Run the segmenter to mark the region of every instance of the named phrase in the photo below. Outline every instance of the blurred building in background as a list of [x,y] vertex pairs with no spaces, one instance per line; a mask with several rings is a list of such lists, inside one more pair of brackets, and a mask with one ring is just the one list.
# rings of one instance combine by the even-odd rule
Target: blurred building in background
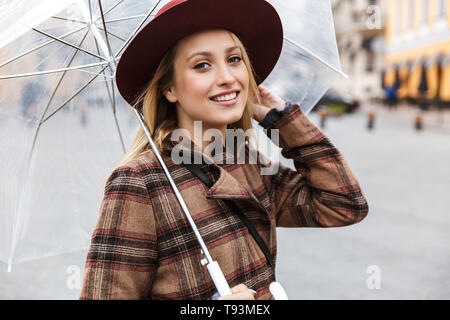
[[385,88],[395,88],[398,98],[411,103],[418,103],[424,106],[431,104],[438,106],[450,106],[450,0],[389,0],[387,3],[385,69],[383,80]]
[[382,98],[384,95],[380,79],[385,66],[384,48],[386,19],[386,0],[331,0],[335,23],[336,35],[343,71],[350,76],[347,80],[342,80],[333,87],[340,94],[348,94],[358,101],[363,102],[375,98]]

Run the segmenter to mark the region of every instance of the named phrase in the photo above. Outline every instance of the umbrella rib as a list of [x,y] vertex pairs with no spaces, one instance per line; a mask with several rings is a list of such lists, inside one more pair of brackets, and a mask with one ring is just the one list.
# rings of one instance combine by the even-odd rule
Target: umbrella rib
[[[120,128],[117,118],[116,113],[115,95],[114,84],[112,77],[111,79],[111,85],[112,95],[110,92],[109,87],[107,82],[105,80],[105,84],[108,95],[111,105],[113,113],[114,118],[119,136],[124,153],[126,153],[126,149],[124,144],[123,139]],[[99,49],[98,44],[96,39],[94,38],[96,46],[97,52],[99,52]],[[103,74],[106,78],[105,72],[106,71],[102,71]]]
[[322,63],[333,70],[338,73],[345,78],[349,78],[347,77],[349,76],[342,71],[333,66],[309,50],[300,45],[294,41],[286,37],[283,38],[289,43],[293,45],[299,49],[305,51],[312,56],[317,59]]
[[105,21],[107,23],[109,23],[121,21],[130,20],[134,19],[143,18],[146,16],[144,15],[135,15],[137,16],[132,16],[119,18]]
[[[105,80],[105,84],[109,99],[112,105],[112,101],[111,94],[107,83]],[[94,38],[95,43],[97,52],[99,53],[99,51],[98,42],[96,38]],[[106,78],[106,76],[105,71],[102,71],[103,76]]]
[[[57,40],[51,39],[53,40],[50,40],[29,50],[14,57],[1,64],[0,63],[0,68],[30,53],[43,47],[56,41]],[[85,27],[81,27],[81,28],[75,30],[67,33],[59,37],[62,38],[63,38],[70,35],[85,29]]]
[[162,0],[159,0],[148,13],[138,26],[136,28],[126,41],[117,52],[115,56],[115,58],[117,57],[128,44],[139,30],[148,18],[153,12],[154,11],[161,1]]
[[116,126],[119,136],[121,144],[124,154],[126,153],[126,149],[121,132],[117,117],[116,112],[115,94],[114,83],[112,77],[111,79],[112,95],[113,99],[112,103],[114,120],[115,120]]
[[55,16],[50,17],[52,18],[66,21],[79,23],[87,25],[87,23],[88,22],[79,20],[75,19],[72,19],[63,17]]
[[71,47],[79,50],[95,57],[99,58],[103,60],[107,60],[105,58],[100,56],[80,47],[63,40],[59,38],[45,32],[41,30],[34,28],[32,29],[35,30],[35,31],[53,39]]
[[88,0],[89,10],[90,18],[91,23],[92,21],[92,9],[91,0]]
[[49,74],[54,73],[63,72],[88,68],[107,64],[109,62],[103,61],[102,62],[89,64],[85,65],[82,65],[74,67],[69,67],[63,68],[44,71],[36,72],[21,74],[10,75],[4,76],[0,76],[0,80],[10,79],[15,78],[27,77],[39,75]]
[[45,122],[61,109],[66,105],[82,91],[93,81],[109,66],[107,64],[84,85],[78,90],[70,97],[64,102],[48,116],[43,120],[42,120],[41,124]]
[[[124,42],[126,41],[126,40],[119,36],[115,34],[110,31],[107,31],[107,33],[116,38]],[[100,30],[105,31],[103,28],[99,27],[98,27]]]
[[108,34],[104,17],[103,9],[102,7],[101,0],[98,0],[99,7],[100,11],[100,14],[102,21],[104,29],[105,39],[108,47],[109,55],[112,56],[112,51],[111,46],[109,40]]
[[[104,16],[106,15],[115,8],[121,3],[125,0],[120,0],[116,3],[110,8],[106,11],[105,10]],[[96,22],[102,17],[98,17],[95,22]]]

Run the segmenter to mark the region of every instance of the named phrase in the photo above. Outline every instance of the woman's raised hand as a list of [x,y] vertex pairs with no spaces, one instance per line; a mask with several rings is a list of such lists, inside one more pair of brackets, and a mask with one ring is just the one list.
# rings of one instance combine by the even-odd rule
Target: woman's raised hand
[[249,289],[246,285],[242,284],[240,284],[230,289],[232,293],[231,295],[222,296],[217,299],[220,300],[255,300],[254,295],[257,293],[254,291]]
[[264,86],[260,85],[258,88],[258,93],[260,100],[260,104],[255,103],[253,109],[253,116],[259,123],[272,108],[276,108],[280,110],[283,110],[285,106],[285,101],[280,97]]

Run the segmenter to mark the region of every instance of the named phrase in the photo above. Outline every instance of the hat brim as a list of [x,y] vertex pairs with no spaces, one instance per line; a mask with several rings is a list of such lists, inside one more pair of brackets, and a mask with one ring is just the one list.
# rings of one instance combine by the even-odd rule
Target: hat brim
[[180,40],[194,33],[211,29],[226,29],[236,34],[245,46],[255,73],[256,81],[258,85],[266,79],[275,66],[280,56],[283,43],[283,30],[280,18],[273,6],[264,0],[229,0],[223,1],[201,0],[188,0],[169,9],[149,22],[133,39],[128,45],[122,55],[116,69],[116,82],[119,92],[129,104],[134,105],[138,96],[152,78],[164,54]]

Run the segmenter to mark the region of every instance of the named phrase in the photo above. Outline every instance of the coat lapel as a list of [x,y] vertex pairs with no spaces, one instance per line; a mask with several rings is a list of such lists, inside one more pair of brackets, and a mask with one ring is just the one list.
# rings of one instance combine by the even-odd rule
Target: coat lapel
[[[219,152],[211,156],[201,152],[199,148],[190,139],[185,138],[182,143],[178,145],[178,151],[189,153],[192,161],[199,158],[203,159],[203,163],[198,165],[207,173],[215,173],[217,174],[208,174],[214,183],[211,188],[209,188],[205,195],[207,199],[228,199],[232,200],[235,199],[250,200],[255,202],[260,208],[265,209],[259,200],[255,195],[250,188],[246,187],[224,168],[227,167],[226,163],[233,163],[236,159],[235,155],[238,149],[234,150],[234,153],[224,148]],[[172,148],[177,144],[169,140],[171,142],[166,144]],[[170,156],[171,149],[166,149],[166,155]],[[219,172],[218,178],[217,172]]]

